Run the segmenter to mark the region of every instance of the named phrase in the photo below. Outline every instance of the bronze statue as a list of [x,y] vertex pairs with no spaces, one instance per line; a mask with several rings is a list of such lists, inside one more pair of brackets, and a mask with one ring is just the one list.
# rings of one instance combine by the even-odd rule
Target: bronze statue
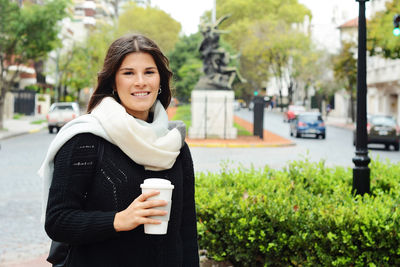
[[201,29],[204,38],[200,45],[199,49],[203,63],[203,71],[205,75],[201,77],[195,87],[198,90],[228,90],[232,89],[232,84],[236,76],[241,82],[245,82],[246,80],[242,78],[236,67],[228,66],[230,60],[238,57],[238,55],[232,56],[224,49],[219,46],[219,42],[220,34],[227,33],[227,31],[219,30],[218,27],[223,21],[230,17],[230,15],[225,15],[215,22],[214,24],[210,23],[202,24]]

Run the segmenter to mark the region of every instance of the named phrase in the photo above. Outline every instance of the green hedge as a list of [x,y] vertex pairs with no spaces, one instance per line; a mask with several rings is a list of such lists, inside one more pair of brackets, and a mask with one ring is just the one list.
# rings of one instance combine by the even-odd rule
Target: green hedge
[[235,266],[400,266],[400,229],[399,225],[400,184],[400,164],[393,164],[389,162],[382,162],[378,160],[371,161],[371,194],[363,197],[353,196],[351,192],[352,180],[352,169],[339,167],[331,168],[324,166],[324,162],[312,163],[306,160],[292,162],[283,170],[274,170],[267,166],[263,169],[247,169],[241,168],[231,172],[225,167],[220,173],[199,173],[196,178],[196,197],[200,248],[206,250],[208,257],[218,261],[229,261]]

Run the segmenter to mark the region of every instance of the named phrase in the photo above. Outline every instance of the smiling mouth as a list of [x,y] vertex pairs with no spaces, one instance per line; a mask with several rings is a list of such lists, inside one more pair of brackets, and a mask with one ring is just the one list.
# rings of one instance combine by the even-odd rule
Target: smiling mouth
[[135,92],[130,94],[133,96],[146,96],[150,94],[150,92]]

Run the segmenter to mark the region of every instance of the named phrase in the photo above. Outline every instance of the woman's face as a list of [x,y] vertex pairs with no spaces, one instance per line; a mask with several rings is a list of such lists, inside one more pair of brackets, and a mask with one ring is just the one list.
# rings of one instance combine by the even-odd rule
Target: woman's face
[[155,62],[153,58],[150,54],[141,52],[135,52],[127,55],[124,59],[119,69],[116,74],[115,79],[116,90],[121,101],[121,103],[125,108],[128,113],[136,118],[147,121],[150,109],[156,100],[160,84],[160,76]]

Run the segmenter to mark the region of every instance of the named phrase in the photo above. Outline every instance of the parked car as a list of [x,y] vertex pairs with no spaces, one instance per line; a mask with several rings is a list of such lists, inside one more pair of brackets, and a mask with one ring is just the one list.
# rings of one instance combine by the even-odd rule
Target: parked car
[[297,115],[290,123],[290,136],[294,136],[298,138],[304,135],[313,135],[317,138],[322,137],[320,138],[325,139],[326,135],[326,127],[320,112],[305,112]]
[[49,133],[53,133],[53,131],[55,128],[58,132],[62,126],[63,126],[68,122],[77,117],[80,115],[79,107],[77,103],[73,102],[60,102],[52,104],[46,117],[47,118],[48,126]]
[[291,120],[295,119],[296,116],[303,112],[305,112],[305,108],[304,106],[294,105],[290,105],[289,104],[288,109],[284,114],[284,121],[290,122]]
[[255,102],[251,101],[248,106],[248,108],[251,112],[254,108],[254,103]]
[[[386,149],[390,149],[390,145],[393,145],[395,151],[399,151],[399,145],[400,129],[396,122],[396,120],[393,116],[387,115],[376,115],[369,114],[367,117],[367,133],[368,135],[367,144],[384,144]],[[353,135],[353,144],[356,145],[356,129]]]
[[241,105],[239,101],[238,100],[234,100],[233,104],[234,110],[235,111],[239,111],[241,109]]

